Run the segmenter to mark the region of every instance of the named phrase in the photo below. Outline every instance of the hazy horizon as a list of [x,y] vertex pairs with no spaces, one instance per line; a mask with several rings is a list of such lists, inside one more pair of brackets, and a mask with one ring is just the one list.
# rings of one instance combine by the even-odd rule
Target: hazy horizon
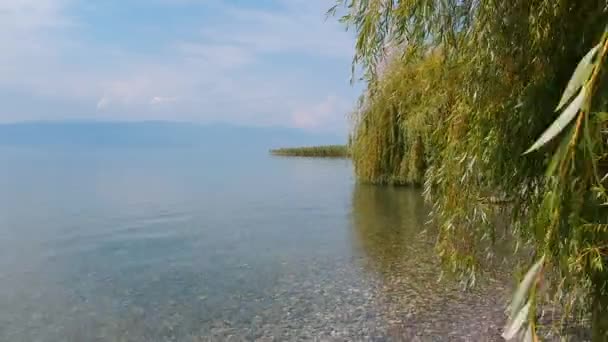
[[0,146],[13,145],[26,146],[68,146],[73,145],[82,147],[105,146],[147,146],[151,147],[190,146],[221,146],[228,149],[236,147],[264,151],[271,148],[290,146],[303,146],[333,144],[345,144],[346,137],[336,133],[315,132],[309,130],[279,126],[252,126],[218,122],[212,123],[182,122],[162,120],[129,121],[87,120],[63,120],[43,121],[37,120],[8,123],[0,123]]

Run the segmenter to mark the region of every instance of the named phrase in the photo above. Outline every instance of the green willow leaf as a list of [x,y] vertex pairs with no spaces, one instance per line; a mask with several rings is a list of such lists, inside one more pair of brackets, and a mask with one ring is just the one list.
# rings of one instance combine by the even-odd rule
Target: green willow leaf
[[539,273],[544,262],[545,257],[543,256],[540,260],[535,263],[529,270],[520,284],[513,298],[512,302],[510,306],[511,310],[511,317],[515,317],[520,310],[534,281]]
[[531,305],[528,301],[519,311],[515,317],[508,325],[502,335],[503,338],[508,341],[516,337],[516,335],[520,332],[523,325],[528,320],[529,310]]
[[608,121],[608,112],[597,112],[593,114],[593,116],[596,120],[596,121],[601,123],[604,122]]
[[536,150],[544,145],[551,140],[557,135],[575,118],[578,113],[585,98],[587,88],[583,87],[578,95],[570,104],[551,125],[524,154],[524,155]]
[[524,332],[523,341],[526,342],[533,342],[534,340],[534,334],[531,326],[528,326],[528,327],[525,333]]
[[600,45],[596,45],[583,57],[577,66],[566,88],[558,105],[555,110],[558,111],[565,105],[584,84],[587,80],[591,74],[595,66],[592,61]]
[[562,139],[558,148],[553,155],[545,173],[545,177],[550,177],[554,174],[556,169],[559,164],[563,159],[567,150],[568,145],[575,131],[575,127],[571,127],[566,134]]

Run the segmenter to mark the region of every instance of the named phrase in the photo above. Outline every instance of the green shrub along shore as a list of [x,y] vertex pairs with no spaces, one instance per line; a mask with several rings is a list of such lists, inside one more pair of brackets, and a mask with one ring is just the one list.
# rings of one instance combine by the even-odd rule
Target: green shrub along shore
[[[608,76],[606,62],[608,51],[608,8],[606,0],[514,0],[508,1],[438,0],[339,0],[328,14],[337,16],[357,37],[353,70],[362,70],[366,88],[353,115],[352,160],[359,180],[373,183],[420,184],[431,207],[431,222],[438,227],[437,251],[447,270],[463,277],[466,286],[474,286],[476,278],[481,277],[481,265],[492,259],[492,244],[507,244],[502,236],[515,237],[514,250],[523,255],[523,262],[514,273],[520,284],[510,304],[509,320],[503,335],[507,340],[537,341],[550,327],[540,326],[541,307],[558,306],[554,327],[561,334],[562,322],[579,322],[590,328],[593,341],[608,341],[608,134]],[[508,234],[496,228],[496,221],[510,228]]]
[[313,157],[341,158],[348,158],[350,154],[348,147],[345,145],[327,145],[323,146],[296,147],[292,148],[284,148],[274,149],[270,151],[271,154],[281,156]]

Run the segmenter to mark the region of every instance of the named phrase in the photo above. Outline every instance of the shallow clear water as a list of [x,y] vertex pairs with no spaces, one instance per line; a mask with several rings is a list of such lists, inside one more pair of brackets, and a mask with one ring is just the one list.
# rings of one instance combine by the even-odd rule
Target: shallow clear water
[[195,341],[220,340],[409,340],[418,337],[424,340],[485,340],[494,338],[502,316],[504,286],[497,281],[476,292],[462,293],[455,282],[437,282],[438,272],[431,234],[423,234],[426,211],[418,192],[414,190],[356,185],[348,160],[271,157],[265,154],[221,154],[189,149],[150,149],[46,150],[2,148],[0,152],[0,341]]

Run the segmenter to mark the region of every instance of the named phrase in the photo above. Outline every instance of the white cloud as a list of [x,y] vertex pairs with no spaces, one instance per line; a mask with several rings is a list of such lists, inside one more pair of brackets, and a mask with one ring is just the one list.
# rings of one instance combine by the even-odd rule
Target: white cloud
[[98,111],[99,110],[102,110],[106,108],[109,105],[110,101],[107,97],[103,96],[98,102],[96,107]]
[[[239,8],[212,0],[155,0],[168,6],[203,6],[212,2],[217,14],[214,18],[179,28],[176,32],[187,32],[156,40],[151,52],[141,53],[127,44],[114,44],[111,39],[102,44],[83,34],[93,25],[84,18],[67,15],[83,4],[82,0],[0,0],[0,92],[6,89],[23,95],[28,101],[15,101],[10,109],[0,109],[0,122],[28,119],[61,119],[64,113],[78,113],[82,116],[109,119],[174,119],[194,121],[223,121],[246,124],[288,125],[316,129],[345,127],[345,115],[356,92],[348,84],[349,63],[352,52],[352,40],[336,23],[324,21],[325,1],[275,0],[279,9]],[[317,66],[306,64],[307,57],[315,57]],[[306,56],[296,62],[294,56]],[[23,103],[30,101],[27,110]],[[336,72],[336,64],[343,69]],[[56,106],[49,109],[49,102]]]
[[[68,51],[73,47],[73,43],[65,36],[70,30],[76,27],[76,21],[66,14],[68,0],[1,0],[0,5],[0,44],[2,48],[0,55],[0,87],[4,86],[21,90],[28,90],[34,93],[53,96],[63,93],[78,94],[83,87],[76,87],[65,81],[76,74],[74,69],[59,64],[63,51]],[[83,78],[88,78],[82,73],[78,74]]]
[[292,115],[292,122],[295,127],[307,129],[320,129],[331,130],[339,128],[340,124],[344,122],[349,109],[350,104],[349,102],[334,95],[330,95],[320,102],[315,104],[296,109]]
[[206,27],[201,30],[202,34],[208,39],[243,45],[257,52],[272,53],[288,52],[344,59],[347,63],[354,53],[353,40],[335,20],[331,19],[326,21],[324,17],[326,1],[313,0],[305,1],[292,0],[288,1],[278,1],[283,5],[281,10],[272,12],[255,9],[248,9],[233,7],[226,7],[227,16],[232,19],[223,25],[212,27]]
[[150,100],[150,104],[153,105],[159,105],[164,104],[173,103],[177,101],[177,97],[169,97],[155,96]]
[[53,28],[64,27],[73,24],[73,21],[63,14],[63,10],[67,4],[67,0],[3,0],[0,4],[0,25],[4,28],[10,28],[14,32],[18,30],[32,30]]
[[253,61],[254,57],[252,53],[246,49],[235,45],[221,44],[215,44],[193,43],[183,42],[176,45],[177,49],[182,52],[185,58],[195,60],[200,60],[200,62],[211,64],[224,69],[228,69],[237,68],[249,64]]

